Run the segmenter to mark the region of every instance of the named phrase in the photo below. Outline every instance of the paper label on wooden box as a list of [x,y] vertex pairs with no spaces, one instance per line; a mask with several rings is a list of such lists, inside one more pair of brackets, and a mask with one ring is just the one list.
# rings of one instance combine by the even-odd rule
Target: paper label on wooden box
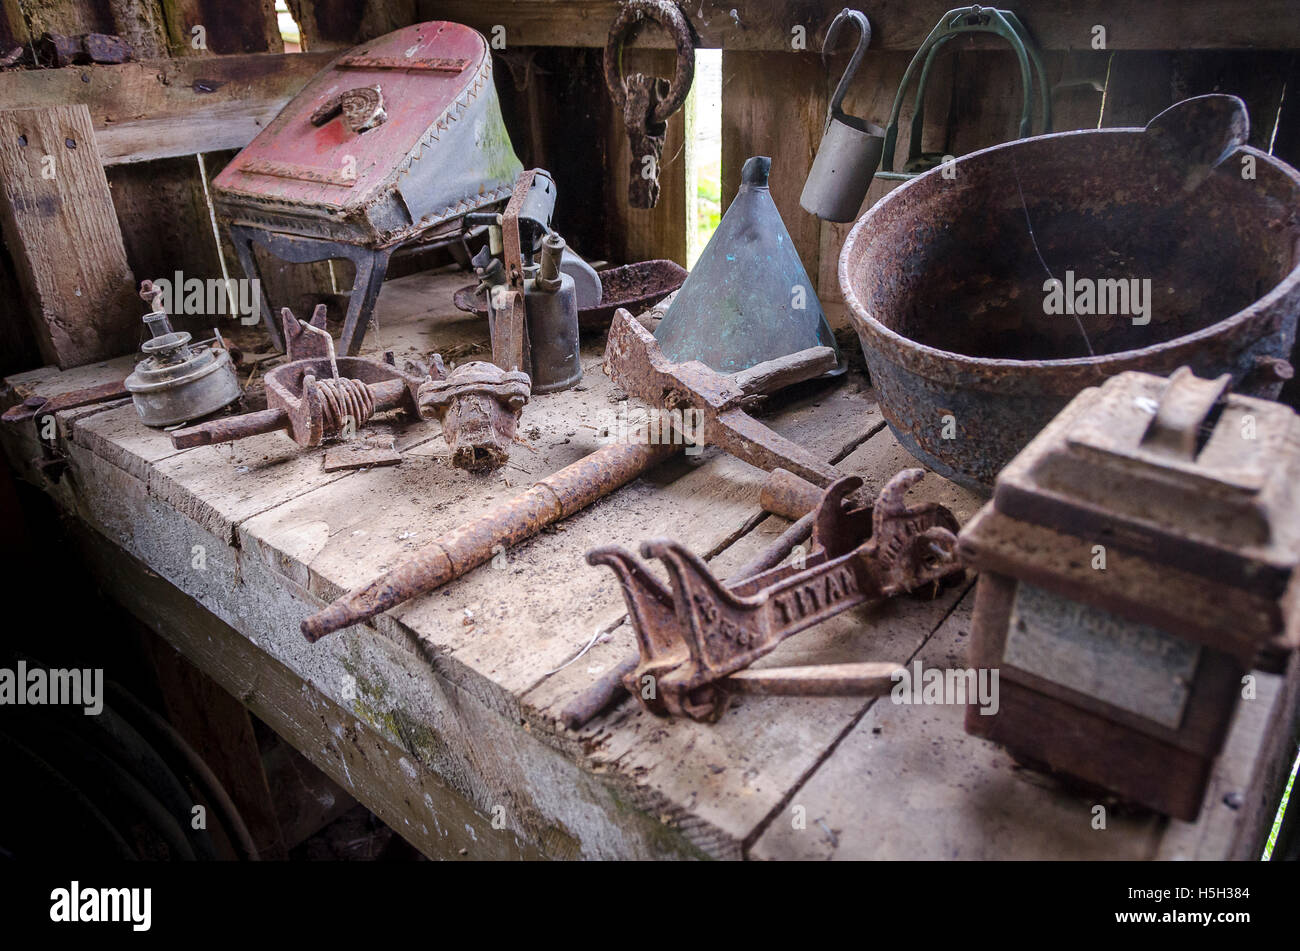
[[1181,723],[1200,652],[1200,647],[1152,626],[1131,621],[1094,606],[1071,601],[1025,583],[1019,583],[1013,603],[1002,661],[1009,665],[1176,730]]

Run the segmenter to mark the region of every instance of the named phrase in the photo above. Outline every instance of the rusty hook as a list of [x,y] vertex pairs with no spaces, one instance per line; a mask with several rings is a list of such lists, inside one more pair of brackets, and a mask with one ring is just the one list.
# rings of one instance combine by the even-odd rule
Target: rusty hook
[[674,40],[677,55],[674,74],[667,93],[655,103],[651,118],[656,123],[663,123],[682,107],[693,81],[694,67],[694,51],[697,41],[695,31],[689,20],[677,5],[667,0],[625,0],[609,32],[603,60],[606,84],[618,112],[623,113],[628,88],[621,72],[622,53],[625,41],[647,20],[655,22]]

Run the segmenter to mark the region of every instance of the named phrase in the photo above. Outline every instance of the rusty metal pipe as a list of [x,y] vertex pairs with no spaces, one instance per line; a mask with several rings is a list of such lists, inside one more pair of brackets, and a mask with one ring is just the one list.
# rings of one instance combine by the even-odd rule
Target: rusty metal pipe
[[302,622],[302,633],[312,642],[332,632],[363,621],[419,595],[430,592],[491,559],[498,546],[510,547],[537,534],[542,528],[578,512],[632,480],[682,447],[668,444],[617,444],[600,449],[541,481],[515,499],[442,536],[393,571],[353,591]]
[[214,420],[173,432],[171,437],[174,448],[185,449],[237,440],[256,435],[288,429],[291,424],[287,410],[276,408]]

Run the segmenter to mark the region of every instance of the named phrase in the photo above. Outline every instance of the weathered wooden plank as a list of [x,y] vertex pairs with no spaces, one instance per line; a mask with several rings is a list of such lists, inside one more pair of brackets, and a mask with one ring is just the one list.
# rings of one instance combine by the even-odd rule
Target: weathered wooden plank
[[[885,859],[1092,858],[1152,858],[1164,822],[1149,815],[1131,816],[1110,808],[1105,831],[1093,829],[1092,798],[1070,794],[1046,777],[1017,767],[1006,753],[994,745],[964,734],[964,705],[900,705],[887,696],[877,700],[809,780],[790,795],[786,805],[754,843],[750,856],[762,859],[824,859],[842,857]],[[926,668],[964,667],[973,597],[968,595],[915,657]],[[889,810],[878,808],[887,798]]]
[[165,0],[162,5],[163,22],[167,32],[172,56],[178,56],[263,52],[282,53],[283,47],[273,0]]
[[477,810],[394,743],[281,664],[267,657],[245,636],[202,609],[172,585],[94,533],[83,529],[79,534],[80,547],[106,591],[276,731],[318,767],[380,816],[387,824],[431,858],[521,859],[542,857],[540,853],[511,833],[493,828],[492,817]]
[[138,333],[138,301],[107,183],[100,162],[87,108],[77,105],[0,112],[0,220],[41,352],[46,361],[70,368],[131,350]]
[[747,52],[724,50],[722,58],[722,201],[725,212],[739,188],[742,165],[750,155],[771,156],[770,193],[817,292],[820,278],[820,221],[800,207],[799,198],[822,135],[828,99],[821,62],[815,52]]
[[[1108,49],[1287,49],[1300,47],[1300,27],[1287,0],[1269,0],[1235,8],[1229,17],[1218,0],[1188,0],[1178,3],[1123,4],[1108,0],[1078,0],[1067,5],[1045,0],[1024,0],[1014,8],[1042,49],[1085,49],[1093,42],[1093,25],[1105,25]],[[494,26],[504,26],[509,45],[603,46],[617,10],[617,0],[567,0],[562,6],[548,0],[500,0],[487,6],[476,0],[419,0],[420,19],[452,19],[489,34]],[[807,36],[820,35],[843,4],[838,0],[777,1],[767,0],[705,0],[686,9],[705,46],[744,50],[789,51],[795,26],[804,26]],[[876,38],[872,45],[883,50],[916,50],[951,4],[946,0],[881,0],[867,10]],[[670,43],[659,31],[646,30],[645,45],[666,48]]]
[[311,51],[349,47],[419,21],[414,0],[288,0],[288,7],[294,19],[299,25],[304,43],[303,49]]
[[[340,586],[360,581],[501,494],[495,481],[461,478],[437,464],[359,474],[323,487],[303,471],[282,481],[310,489],[284,503],[265,495],[284,486],[269,476],[242,485],[215,467],[162,473],[190,453],[144,462],[141,447],[117,451],[139,474],[103,458],[125,433],[81,444],[78,429],[97,425],[93,417],[73,426],[72,504],[91,525],[237,629],[248,655],[285,666],[356,721],[387,741],[419,776],[428,769],[485,817],[503,806],[506,827],[548,855],[621,856],[704,853],[733,858],[789,820],[788,812],[875,709],[854,698],[745,698],[715,726],[656,720],[629,704],[575,733],[556,729],[555,710],[631,646],[625,628],[552,675],[600,630],[610,630],[623,612],[611,574],[582,564],[584,549],[597,542],[635,543],[658,534],[687,539],[724,577],[785,526],[778,518],[759,519],[754,502],[762,475],[734,460],[705,453],[705,462],[668,466],[534,540],[433,595],[311,646],[296,632],[297,621]],[[857,472],[873,487],[913,462],[883,429],[868,390],[854,376],[831,391],[809,390],[773,423]],[[910,657],[959,596],[960,587],[934,603],[901,598],[873,611],[856,611],[797,636],[764,661],[770,665]],[[517,448],[509,493],[591,448],[613,410],[590,348],[588,390],[538,398],[525,409],[521,432],[539,451]],[[450,314],[445,291],[419,293],[419,277],[394,283],[418,320],[381,325],[398,340],[431,339],[463,325]],[[911,801],[893,792],[899,778],[891,773],[869,799],[878,824],[905,823]],[[930,475],[915,494],[946,503],[964,521],[979,500]],[[1153,833],[1113,821],[1109,855],[1150,854]],[[225,664],[231,645],[198,632],[203,666]],[[1034,815],[1060,809],[1058,794],[1030,788]],[[935,736],[925,731],[909,740],[906,755],[920,757]],[[842,855],[873,855],[874,842],[842,843]],[[981,766],[976,781],[1003,782],[995,766]],[[407,454],[442,451],[433,437]],[[920,824],[927,849],[945,841]],[[194,567],[195,545],[206,552],[205,569]],[[245,514],[262,501],[275,503],[251,519]],[[348,758],[349,772],[369,769],[360,758]],[[980,742],[963,736],[950,744],[958,750]],[[857,773],[836,789],[862,787]],[[350,791],[371,780],[340,779]],[[808,807],[808,830],[820,829]],[[954,794],[935,786],[946,805]]]
[[104,164],[116,164],[243,147],[336,53],[328,52],[299,54],[253,54],[184,58],[103,66],[0,72],[0,101],[15,109],[84,103],[90,111]]

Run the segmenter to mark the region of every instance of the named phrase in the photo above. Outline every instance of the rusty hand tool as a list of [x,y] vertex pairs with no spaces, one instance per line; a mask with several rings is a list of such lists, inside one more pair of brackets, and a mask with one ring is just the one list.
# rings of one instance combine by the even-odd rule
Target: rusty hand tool
[[[640,665],[640,653],[633,652],[605,672],[562,709],[559,719],[570,729],[579,729],[617,700],[627,696],[623,680]],[[776,567],[798,546],[811,536],[815,513],[810,512],[793,524],[767,548],[748,563],[736,571],[726,583],[729,587],[734,587],[743,581]]]
[[94,387],[73,391],[48,398],[37,396],[28,397],[20,403],[6,410],[0,419],[7,423],[18,423],[27,421],[39,416],[96,403],[131,396],[125,387],[125,380],[119,380]]
[[[740,459],[766,471],[782,467],[821,487],[828,486],[844,475],[801,446],[779,435],[745,411],[754,393],[770,392],[802,379],[803,368],[789,357],[768,361],[729,377],[695,361],[672,363],[662,353],[653,335],[625,310],[619,310],[612,321],[605,354],[605,371],[623,390],[653,405],[674,411],[693,411],[702,415],[703,443],[720,447]],[[829,355],[830,367],[835,367],[835,351],[828,347],[816,347],[800,353],[819,351]]]
[[[625,0],[609,32],[603,60],[606,84],[617,111],[622,114],[630,146],[629,204],[637,208],[655,208],[658,199],[660,167],[668,119],[684,104],[693,79],[696,37],[690,21],[677,5],[667,0]],[[647,21],[654,21],[671,36],[676,46],[676,62],[673,81],[637,73],[622,76],[621,70],[624,42]]]
[[[682,447],[671,439],[653,441],[644,432],[635,442],[606,446],[543,480],[517,498],[448,533],[392,571],[351,592],[303,622],[302,631],[310,641],[369,618],[449,582],[490,559],[499,546],[509,547],[537,534],[542,528],[577,512],[634,479]],[[835,353],[829,348],[814,348],[754,367],[730,379],[699,365],[682,365],[701,375],[688,377],[709,386],[710,392],[696,396],[707,405],[738,405],[741,400],[768,393],[800,381],[816,378],[835,365]],[[614,325],[641,327],[625,310],[618,311]],[[770,430],[751,420],[762,433],[775,438]],[[663,372],[671,372],[674,366],[658,362]],[[624,354],[636,352],[636,345],[626,344]],[[606,352],[608,368],[613,338]],[[621,356],[612,365],[623,365]]]
[[[950,511],[934,502],[909,508],[904,495],[925,473],[911,468],[890,479],[873,508],[846,508],[843,501],[863,483],[856,477],[844,477],[827,488],[814,519],[812,551],[803,562],[778,567],[728,587],[717,580],[700,559],[678,543],[661,539],[642,544],[642,556],[662,560],[671,580],[671,592],[630,553],[615,545],[589,551],[588,563],[608,565],[618,576],[639,646],[641,663],[624,681],[625,686],[650,712],[713,722],[724,712],[729,699],[728,678],[774,650],[785,638],[851,608],[941,581],[963,570],[955,555],[957,523]],[[822,695],[861,688],[878,693],[883,669],[871,672],[811,668],[802,674]],[[773,686],[787,693],[793,686],[789,672],[773,675]],[[746,689],[762,687],[764,674],[754,674]],[[848,672],[849,682],[837,679]]]
[[218,419],[171,433],[174,447],[182,449],[234,440],[286,429],[293,440],[303,447],[318,446],[325,437],[359,429],[377,413],[400,409],[414,417],[417,413],[417,391],[424,379],[390,365],[355,357],[335,357],[331,338],[325,330],[326,306],[316,306],[310,325],[296,320],[289,308],[282,308],[281,316],[290,361],[268,372],[265,379],[268,410]]

